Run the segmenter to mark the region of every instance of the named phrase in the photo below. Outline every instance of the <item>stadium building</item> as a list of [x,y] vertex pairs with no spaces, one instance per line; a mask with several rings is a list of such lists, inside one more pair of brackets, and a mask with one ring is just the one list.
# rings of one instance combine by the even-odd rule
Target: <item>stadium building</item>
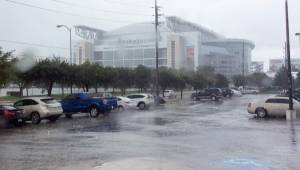
[[[251,58],[251,53],[255,46],[251,41],[242,39],[228,39],[216,33],[201,26],[184,20],[177,17],[171,17],[166,17],[165,22],[159,26],[159,66],[165,66],[170,68],[179,69],[183,68],[191,70],[196,70],[198,66],[207,65],[214,67],[217,73],[221,73],[228,77],[239,74],[247,74],[250,72]],[[90,61],[104,66],[121,67],[128,67],[133,68],[139,65],[144,65],[148,67],[155,67],[155,35],[153,23],[149,22],[139,23],[127,26],[111,31],[94,30],[92,34],[94,38],[94,54]],[[77,27],[77,32],[80,32],[81,28]],[[85,30],[80,33],[87,33]]]

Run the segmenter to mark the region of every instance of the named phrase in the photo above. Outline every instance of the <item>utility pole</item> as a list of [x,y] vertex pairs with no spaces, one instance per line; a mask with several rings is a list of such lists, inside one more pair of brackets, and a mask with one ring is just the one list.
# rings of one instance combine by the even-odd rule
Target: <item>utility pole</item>
[[155,10],[155,49],[156,65],[156,75],[155,84],[156,98],[155,102],[157,106],[159,103],[159,55],[158,34],[158,24],[159,26],[158,17],[159,17],[158,12],[158,8],[159,8],[157,4],[157,0],[155,0],[155,8],[154,6]]
[[294,115],[296,116],[296,113],[291,112],[294,110],[293,103],[293,84],[291,71],[291,67],[290,50],[290,45],[289,28],[289,18],[288,5],[288,1],[286,0],[285,3],[286,22],[286,44],[287,56],[288,64],[287,62],[288,68],[288,74],[289,92],[289,110],[287,112],[287,119],[293,119]]

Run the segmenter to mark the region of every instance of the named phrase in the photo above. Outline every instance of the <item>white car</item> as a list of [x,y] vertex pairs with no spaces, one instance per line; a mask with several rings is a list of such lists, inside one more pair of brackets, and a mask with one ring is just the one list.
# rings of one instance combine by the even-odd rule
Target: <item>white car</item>
[[[247,109],[248,113],[252,114],[256,114],[258,117],[263,118],[269,116],[285,116],[287,111],[289,107],[289,98],[287,97],[272,97],[260,101],[254,102],[249,103]],[[299,114],[300,110],[300,104],[297,100],[293,99],[294,108]]]
[[242,95],[241,91],[239,91],[235,89],[231,89],[233,93],[233,96],[237,96],[238,97],[242,96]]
[[172,90],[165,90],[164,93],[164,97],[166,97],[172,99],[176,98],[177,96],[177,94]]
[[241,88],[242,95],[243,94],[258,94],[259,93],[259,89],[255,88],[245,87],[247,88]]
[[136,105],[131,102],[131,99],[127,98],[129,97],[117,96],[118,110],[121,111],[122,111],[131,107],[135,107]]
[[131,99],[132,104],[139,108],[140,110],[144,110],[148,108],[152,105],[154,104],[154,99],[152,95],[150,94],[138,93],[140,94],[131,94],[126,97],[130,99]]
[[26,98],[18,101],[14,103],[14,106],[19,109],[23,109],[25,113],[24,114],[24,119],[27,120],[31,120],[33,124],[38,124],[40,123],[42,119],[48,119],[48,120],[53,122],[57,120],[63,113],[62,105],[53,98],[47,97],[34,97],[32,98]]

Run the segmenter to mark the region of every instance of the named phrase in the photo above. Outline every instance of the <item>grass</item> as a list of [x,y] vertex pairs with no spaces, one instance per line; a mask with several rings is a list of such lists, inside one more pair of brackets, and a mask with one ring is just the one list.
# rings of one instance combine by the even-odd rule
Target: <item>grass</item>
[[0,103],[2,101],[6,101],[13,102],[18,100],[19,98],[20,100],[20,97],[8,96],[3,96],[5,97],[0,97]]

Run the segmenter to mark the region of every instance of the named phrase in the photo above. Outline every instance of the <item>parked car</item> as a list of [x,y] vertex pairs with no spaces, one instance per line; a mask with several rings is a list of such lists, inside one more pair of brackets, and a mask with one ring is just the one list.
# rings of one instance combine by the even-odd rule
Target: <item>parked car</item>
[[242,92],[238,90],[234,89],[231,89],[233,93],[233,96],[241,97],[242,96]]
[[177,94],[172,90],[165,90],[164,93],[164,97],[166,97],[170,99],[172,99],[177,98]]
[[200,100],[210,100],[217,101],[223,98],[222,91],[221,89],[217,88],[210,88],[202,90],[200,92],[196,93],[192,93],[191,97],[193,101]]
[[[269,116],[285,116],[287,111],[289,107],[289,98],[287,97],[271,97],[260,101],[254,102],[249,103],[247,109],[248,113],[252,114],[256,114],[258,117],[263,118]],[[297,100],[293,99],[294,107],[299,114],[300,111],[300,104]]]
[[118,96],[117,98],[118,102],[117,100],[118,106],[118,110],[120,111],[124,111],[122,110],[127,109],[131,107],[135,107],[135,105],[130,101],[132,100],[126,97],[120,96]]
[[26,98],[18,101],[14,103],[14,106],[19,109],[23,109],[24,111],[24,119],[25,121],[29,120],[34,124],[38,124],[42,121],[40,120],[46,119],[53,122],[57,120],[62,114],[63,111],[60,103],[53,98],[49,97],[34,97],[30,98]]
[[231,89],[227,88],[223,88],[222,91],[222,93],[223,97],[230,98],[232,97],[234,93],[233,92]]
[[72,94],[63,99],[61,102],[63,110],[67,118],[71,118],[73,114],[80,113],[80,112],[84,113],[88,113],[89,112],[91,117],[98,117],[100,113],[104,114],[109,112],[114,109],[116,109],[118,105],[117,102],[117,98],[113,97],[104,98],[94,97],[91,95],[87,93],[78,93],[76,94]]
[[24,111],[22,109],[18,109],[12,106],[4,105],[0,105],[0,126],[5,127],[3,128],[10,127],[8,126],[12,124],[14,125],[18,125],[21,121],[22,123],[24,115]]
[[258,88],[248,87],[244,87],[246,88],[241,88],[242,95],[243,94],[258,94],[259,93],[259,89]]
[[140,94],[131,94],[126,97],[130,99],[131,99],[132,103],[141,110],[144,110],[148,108],[152,105],[154,104],[154,99],[152,95],[148,94],[138,93]]

